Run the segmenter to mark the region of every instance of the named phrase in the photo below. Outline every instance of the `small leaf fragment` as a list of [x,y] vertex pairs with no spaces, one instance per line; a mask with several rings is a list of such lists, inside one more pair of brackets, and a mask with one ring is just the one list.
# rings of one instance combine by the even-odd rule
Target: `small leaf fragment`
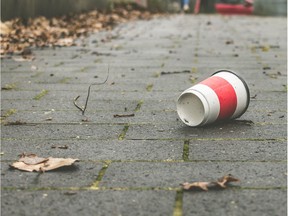
[[194,182],[190,183],[186,182],[182,184],[181,184],[183,189],[186,190],[200,189],[206,191],[208,191],[208,188],[215,188],[219,187],[223,189],[226,188],[226,184],[227,184],[230,182],[239,182],[240,180],[234,177],[230,174],[228,175],[226,175],[218,179],[217,181],[213,182]]
[[218,179],[216,183],[215,181],[216,184],[223,188],[225,188],[227,183],[232,182],[239,182],[240,180],[236,178],[229,174],[230,175],[223,176],[223,177]]

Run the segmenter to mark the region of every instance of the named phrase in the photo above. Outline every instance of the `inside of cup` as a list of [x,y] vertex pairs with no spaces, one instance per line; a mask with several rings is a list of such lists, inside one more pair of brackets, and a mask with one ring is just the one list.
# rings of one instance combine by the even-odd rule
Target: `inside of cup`
[[205,116],[205,110],[204,105],[200,97],[197,95],[191,92],[186,92],[179,97],[177,105],[177,111],[179,116],[184,123],[190,126],[196,126],[200,125],[203,121]]

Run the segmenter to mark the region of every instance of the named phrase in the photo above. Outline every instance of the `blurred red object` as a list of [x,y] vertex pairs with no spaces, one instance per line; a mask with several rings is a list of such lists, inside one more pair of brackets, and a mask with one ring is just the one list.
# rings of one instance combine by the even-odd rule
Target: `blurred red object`
[[194,8],[194,14],[198,14],[200,10],[201,0],[196,0]]
[[249,15],[253,13],[253,8],[252,3],[250,6],[250,4],[246,6],[241,4],[230,4],[220,3],[216,3],[215,6],[216,11],[221,14],[226,14],[231,15],[236,14]]

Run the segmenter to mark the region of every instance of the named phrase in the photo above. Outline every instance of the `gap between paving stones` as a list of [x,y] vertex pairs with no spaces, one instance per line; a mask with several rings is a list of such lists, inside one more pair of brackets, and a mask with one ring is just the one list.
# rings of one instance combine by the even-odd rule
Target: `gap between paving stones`
[[[65,122],[61,121],[57,122],[49,122],[48,114],[45,119],[44,113],[42,121],[29,122],[23,121],[20,118],[16,120],[12,119],[14,120],[9,121],[8,117],[12,116],[12,114],[6,114],[10,112],[11,111],[7,111],[2,117],[1,120],[1,124],[4,126],[18,126],[18,127],[22,126],[53,125],[92,125],[112,125],[110,126],[123,125],[126,127],[126,125],[129,129],[130,126],[151,125],[151,122],[137,122],[137,119],[135,121],[135,123],[133,123],[133,117],[131,115],[130,119],[126,119],[126,117],[124,120],[119,118],[114,122],[116,123],[102,121],[92,122],[94,121],[88,122],[83,122],[77,121]],[[253,122],[254,127],[255,126],[267,126],[272,125],[279,126],[283,125],[284,126],[288,125],[280,120],[278,121],[280,122],[274,121],[276,122]],[[153,126],[157,126],[166,125],[166,123],[165,122],[161,123],[153,124]],[[112,113],[109,117],[112,119],[114,114]],[[126,112],[132,115],[134,113],[129,113],[128,111]],[[53,119],[51,116],[51,121],[53,121]],[[17,112],[15,110],[14,114]],[[285,116],[282,115],[284,119]],[[136,119],[137,115],[135,114]],[[67,111],[64,112],[67,113]],[[150,114],[152,113],[147,113]],[[133,138],[128,138],[131,139]]]
[[[191,139],[191,138],[188,140],[194,141],[192,140],[199,141],[278,141],[280,142],[287,141],[287,138],[280,137],[278,138],[262,138],[264,139],[258,138],[197,138]],[[9,140],[7,141],[20,140],[26,141],[33,140],[37,140],[41,141],[50,140],[55,140],[55,141],[59,140],[68,141],[73,139],[69,138],[64,139],[58,138],[49,138],[45,139],[41,138],[19,138],[21,139],[15,138],[1,138],[1,140]],[[141,140],[146,141],[144,140],[151,141],[184,141],[187,139],[183,138],[162,138],[140,139],[132,138],[130,139],[124,139],[127,140],[133,140],[138,141],[136,140]],[[116,140],[119,138],[102,138],[104,139],[98,138],[89,138],[89,140],[100,140],[98,141],[105,140]],[[80,140],[87,140],[88,138],[87,139],[79,138],[80,139],[75,138],[75,139]]]
[[[228,162],[233,163],[255,163],[282,163],[284,164],[288,162],[285,160],[213,160],[215,159],[207,160],[193,160],[189,159],[185,160],[181,159],[177,160],[172,159],[154,160],[145,160],[139,159],[141,160],[109,160],[110,162],[110,164],[115,163],[185,163],[187,162],[192,164],[195,163],[209,162],[226,163]],[[89,159],[87,160],[80,160],[80,162],[84,162],[85,163],[89,162],[98,163],[105,163],[108,161],[106,160],[93,160]],[[13,162],[16,160],[12,160],[8,159],[10,160],[1,160],[1,162]]]
[[[179,187],[92,187],[94,188],[88,187],[38,187],[40,188],[34,187],[28,187],[24,189],[23,188],[11,187],[3,187],[0,189],[7,191],[23,190],[28,191],[68,191],[66,190],[75,191],[103,191],[107,190],[112,191],[182,191],[182,189],[179,185]],[[224,189],[227,190],[237,191],[246,190],[262,190],[266,191],[267,190],[282,190],[286,191],[288,187],[247,187],[235,186],[231,186],[231,187]],[[187,193],[192,193],[194,192],[187,191]]]
[[174,205],[173,216],[182,216],[183,212],[183,200],[184,194],[183,190],[180,190],[176,192],[175,201]]
[[[168,123],[163,123],[151,124],[151,122],[139,122],[135,123],[131,122],[127,123],[128,122],[117,122],[113,123],[109,122],[110,123],[104,122],[86,122],[80,121],[78,122],[34,122],[36,123],[23,122],[18,124],[13,124],[13,122],[9,122],[5,125],[3,126],[19,126],[17,127],[26,126],[45,125],[109,125],[113,126],[118,125],[124,125],[129,127],[135,125],[149,125],[153,126],[158,125],[165,125]],[[287,125],[287,123],[283,122],[276,123],[272,122],[253,122],[253,125],[256,126],[275,125]],[[12,110],[9,110],[3,115],[1,120],[5,120],[6,119],[10,116],[17,112],[15,109],[10,109]],[[220,128],[221,126],[222,125],[218,125]],[[198,129],[202,127],[197,128]],[[13,112],[12,114],[10,113]],[[213,125],[216,126],[217,126],[217,125]]]

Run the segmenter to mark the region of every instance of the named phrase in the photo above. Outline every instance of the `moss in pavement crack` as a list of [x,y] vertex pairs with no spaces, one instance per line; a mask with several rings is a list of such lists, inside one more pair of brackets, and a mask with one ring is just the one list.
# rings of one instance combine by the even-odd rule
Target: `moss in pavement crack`
[[64,84],[70,83],[68,82],[72,79],[69,77],[66,77],[62,78],[59,82],[59,83]]
[[188,161],[189,159],[189,140],[185,140],[184,142],[183,149],[183,153],[182,157],[183,161]]
[[183,190],[178,190],[176,193],[176,195],[174,207],[173,216],[182,216],[183,214]]
[[17,110],[15,109],[10,109],[7,111],[6,112],[4,115],[2,115],[0,119],[1,123],[7,118],[17,112]]
[[129,125],[125,125],[121,133],[118,137],[118,140],[123,140],[124,139],[129,128]]
[[151,92],[153,88],[153,84],[148,84],[146,87],[146,91],[149,92]]
[[106,171],[111,163],[113,162],[111,161],[105,161],[105,163],[102,168],[99,172],[97,178],[90,188],[91,189],[98,189],[99,184],[104,176],[106,172]]
[[5,90],[9,91],[10,90],[15,90],[17,87],[15,83],[11,83],[9,84],[5,84],[1,89],[1,90]]
[[143,100],[140,100],[137,104],[134,110],[136,112],[140,111],[141,107],[143,103]]
[[48,90],[43,89],[40,93],[33,97],[35,98],[32,99],[36,100],[39,100],[47,94],[48,94]]

